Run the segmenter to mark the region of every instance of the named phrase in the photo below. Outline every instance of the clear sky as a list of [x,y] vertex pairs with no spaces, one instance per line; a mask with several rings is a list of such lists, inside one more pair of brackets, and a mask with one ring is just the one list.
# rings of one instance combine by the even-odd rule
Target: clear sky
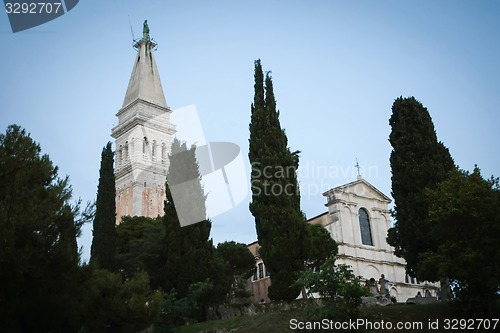
[[[110,138],[111,129],[117,122],[116,113],[121,107],[135,57],[129,18],[136,38],[141,36],[143,19],[148,19],[152,37],[160,44],[155,55],[168,105],[174,109],[195,103],[208,141],[231,141],[239,145],[246,159],[248,152],[248,128],[253,91],[254,60],[261,58],[264,70],[271,70],[282,127],[286,129],[291,149],[301,151],[302,209],[309,218],[326,211],[323,191],[356,179],[355,158],[359,160],[364,178],[390,197],[391,190],[389,157],[391,149],[388,138],[392,102],[399,96],[414,96],[430,110],[439,139],[443,141],[460,167],[470,170],[477,163],[485,176],[500,176],[500,36],[500,0],[415,1],[277,1],[164,1],[86,0],[58,19],[29,30],[12,34],[5,10],[0,11],[0,38],[2,51],[0,58],[0,130],[13,123],[23,126],[60,168],[60,175],[69,175],[74,195],[85,200],[95,200],[101,149]],[[227,240],[249,243],[256,239],[253,216],[248,212],[249,195],[245,201],[230,211],[213,219],[212,236],[215,243]],[[86,225],[80,240],[84,260],[88,259],[91,241],[91,225]]]

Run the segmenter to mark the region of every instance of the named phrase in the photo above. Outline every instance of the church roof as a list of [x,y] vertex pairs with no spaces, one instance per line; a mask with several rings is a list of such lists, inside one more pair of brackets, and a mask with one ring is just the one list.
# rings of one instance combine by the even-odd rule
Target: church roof
[[358,184],[363,184],[368,187],[376,193],[384,200],[390,203],[392,200],[374,186],[364,179],[360,177],[358,179],[352,182],[333,188],[323,193],[323,196],[327,196],[331,193],[341,191],[345,191],[349,188],[351,188],[357,185]]
[[127,90],[122,108],[127,106],[136,100],[140,99],[166,108],[167,106],[161,83],[159,74],[153,53],[153,48],[157,45],[151,40],[145,39],[143,38],[134,45],[138,50],[134,65]]

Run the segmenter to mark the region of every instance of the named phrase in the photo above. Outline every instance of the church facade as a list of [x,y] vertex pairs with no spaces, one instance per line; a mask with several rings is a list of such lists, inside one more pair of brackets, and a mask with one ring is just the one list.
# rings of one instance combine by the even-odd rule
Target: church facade
[[171,110],[166,102],[153,52],[157,44],[149,38],[149,27],[143,38],[135,42],[134,46],[137,52],[132,72],[122,107],[117,113],[118,123],[112,130],[112,136],[115,140],[116,222],[120,223],[122,215],[156,217],[163,214],[166,175],[168,167],[168,156],[170,149],[172,137],[175,133],[175,127],[170,121]]
[[[390,212],[388,206],[391,201],[389,198],[360,176],[357,180],[331,189],[322,194],[327,198],[326,206],[329,210],[308,220],[309,223],[322,225],[338,244],[338,256],[337,263],[346,264],[352,267],[353,273],[365,280],[374,279],[378,282],[382,274],[384,274],[389,292],[399,302],[403,302],[420,292],[424,296],[425,290],[429,290],[434,297],[437,293],[438,285],[434,283],[421,282],[409,277],[406,273],[404,259],[395,256],[394,249],[386,242],[387,232],[390,227]],[[271,278],[265,272],[265,266],[258,254],[258,243],[251,243],[249,248],[256,258],[256,271],[250,282],[254,302],[269,301],[267,294],[267,287],[271,282]]]

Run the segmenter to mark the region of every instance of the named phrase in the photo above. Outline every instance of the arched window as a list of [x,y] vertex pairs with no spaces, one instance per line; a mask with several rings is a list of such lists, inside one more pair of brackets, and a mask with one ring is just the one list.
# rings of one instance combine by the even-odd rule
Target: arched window
[[361,235],[362,244],[365,245],[373,246],[373,243],[371,230],[369,216],[367,211],[363,208],[362,207],[359,211],[359,220]]
[[128,148],[129,148],[128,141],[126,141],[124,146],[123,149],[123,155],[122,159],[125,161],[127,161],[129,159]]
[[152,147],[152,155],[153,159],[156,157],[157,153],[157,145],[156,140],[153,140]]
[[166,156],[167,155],[166,152],[166,144],[164,143],[162,143],[161,148],[161,156],[162,164],[165,164]]
[[263,263],[259,263],[258,266],[259,275],[259,279],[265,278],[264,277],[264,265]]
[[129,146],[129,150],[128,155],[129,153],[130,158],[133,158],[135,152],[134,147],[135,147],[135,143],[134,138],[131,138],[130,141]]
[[117,157],[116,159],[117,165],[121,165],[122,161],[122,157],[123,147],[121,144],[119,147],[119,149],[117,149]]
[[143,144],[142,153],[145,154],[147,153],[148,140],[147,137],[144,137]]

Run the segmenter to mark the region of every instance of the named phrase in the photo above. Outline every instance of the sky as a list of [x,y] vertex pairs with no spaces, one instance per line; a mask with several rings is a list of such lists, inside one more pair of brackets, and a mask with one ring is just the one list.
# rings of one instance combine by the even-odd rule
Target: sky
[[[0,131],[14,123],[25,128],[59,168],[60,176],[69,175],[75,199],[96,200],[101,149],[111,138],[111,128],[118,123],[116,114],[122,105],[135,57],[132,40],[141,36],[143,20],[148,19],[151,36],[159,43],[155,55],[167,103],[174,110],[195,103],[207,141],[231,142],[239,145],[249,174],[248,149],[250,106],[253,99],[254,61],[260,58],[265,71],[271,71],[281,124],[285,128],[291,150],[301,150],[299,174],[302,210],[309,219],[326,211],[324,191],[357,179],[356,158],[361,168],[362,176],[386,195],[391,196],[390,146],[389,142],[391,106],[396,98],[413,96],[429,109],[439,139],[448,147],[455,161],[461,168],[471,170],[477,163],[485,177],[500,176],[500,59],[500,1],[491,0],[473,1],[384,0],[374,1],[319,1],[292,0],[252,1],[89,0],[79,2],[74,9],[53,21],[22,32],[12,33],[5,10],[0,11]],[[215,244],[228,240],[249,243],[256,240],[254,220],[248,209],[248,195],[244,201],[225,213],[212,218],[212,237]],[[93,227],[89,224],[84,226],[79,242],[83,260],[88,261]]]

